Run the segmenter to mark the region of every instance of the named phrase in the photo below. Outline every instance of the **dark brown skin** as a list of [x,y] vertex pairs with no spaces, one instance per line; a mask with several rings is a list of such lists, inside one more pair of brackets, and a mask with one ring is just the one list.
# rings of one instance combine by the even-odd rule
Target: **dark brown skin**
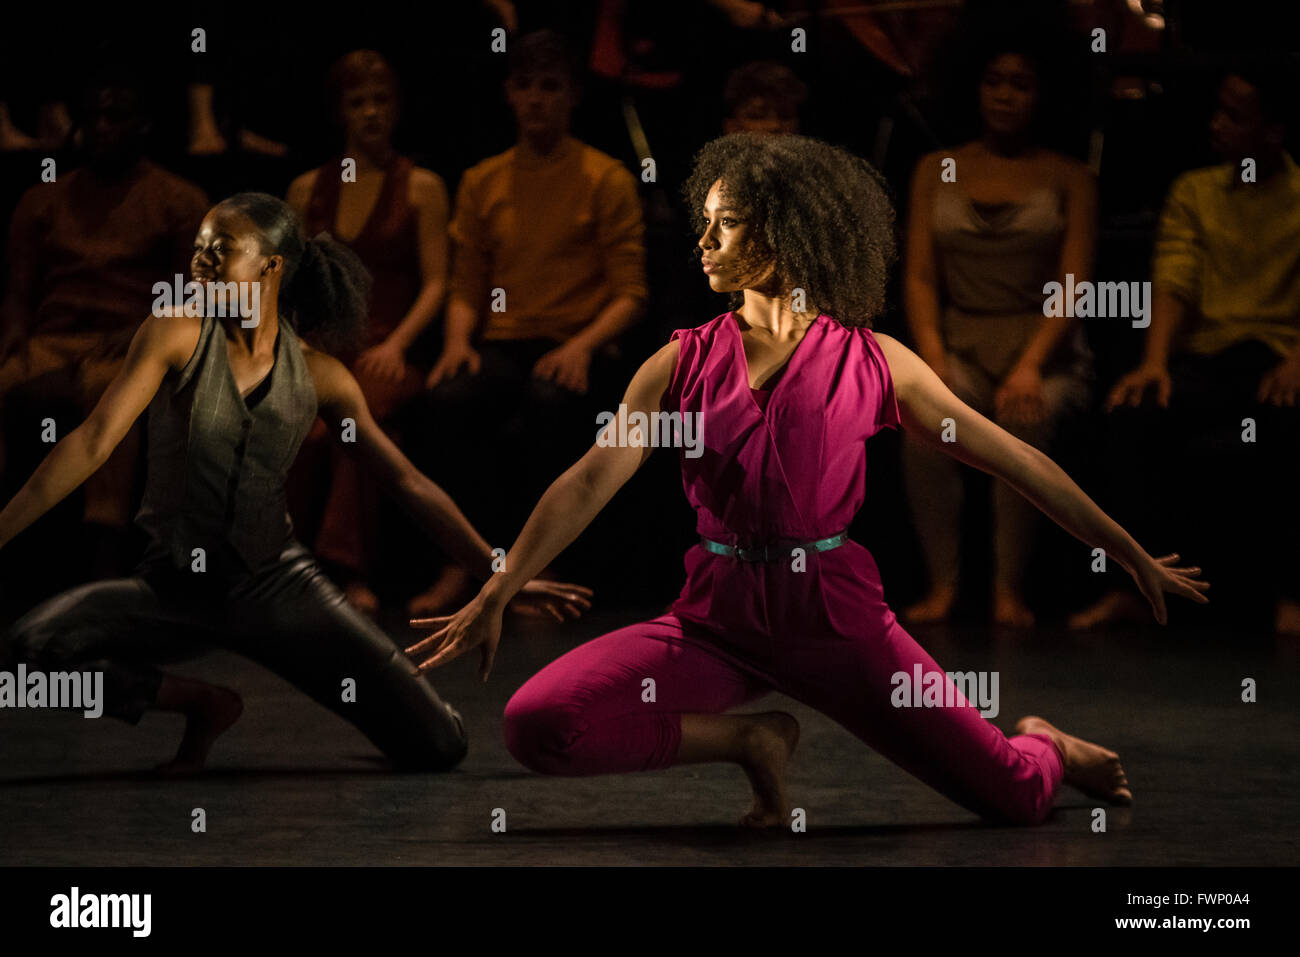
[[[86,420],[59,442],[0,514],[0,547],[37,520],[99,468],[153,398],[169,370],[181,370],[196,350],[203,321],[199,316],[150,316],[144,320],[131,342],[124,364]],[[482,581],[493,577],[491,550],[445,492],[416,469],[373,420],[357,382],[340,361],[303,343],[302,350],[317,394],[319,413],[328,424],[349,417],[356,421],[356,442],[341,445],[359,456],[393,496],[427,528],[435,539]],[[218,206],[205,217],[196,239],[191,269],[194,281],[261,282],[259,324],[245,330],[237,317],[223,321],[230,369],[241,394],[248,394],[271,371],[279,326],[277,302],[284,262],[280,255],[263,255],[255,228],[243,214]],[[170,675],[165,677],[155,706],[187,715],[187,731],[175,759],[158,770],[180,775],[200,769],[214,740],[237,719],[243,707],[234,691]],[[526,583],[524,600],[513,608],[529,614],[546,613],[561,621],[590,607],[591,590],[579,585],[537,580]],[[337,439],[342,429],[331,428]]]
[[[1175,567],[1176,556],[1153,558],[1096,506],[1053,461],[965,405],[915,353],[889,336],[875,334],[891,373],[904,426],[936,448],[1013,485],[1057,523],[1087,543],[1100,544],[1133,575],[1159,621],[1164,624],[1166,591],[1205,603],[1199,569]],[[406,649],[425,672],[478,648],[484,679],[489,675],[501,637],[501,609],[518,585],[542,568],[576,538],[648,458],[652,450],[642,446],[603,446],[598,443],[553,483],[540,500],[508,554],[508,571],[491,579],[473,599],[430,637]],[[744,305],[738,310],[751,385],[760,385],[787,359],[807,331],[807,317],[791,311],[788,296],[770,292],[794,285],[776,274],[774,261],[752,263],[745,222],[727,200],[720,181],[712,186],[703,213],[707,225],[699,242],[705,260],[718,266],[707,274],[711,288],[719,292],[744,291]],[[799,723],[783,711],[754,714],[683,714],[677,763],[733,762],[747,772],[755,802],[739,823],[753,828],[788,827],[792,808],[785,784],[785,769],[799,739]],[[1028,719],[1055,741],[1066,765],[1066,781],[1122,804],[1132,800],[1115,753]],[[634,375],[622,401],[628,408],[653,420],[671,380],[680,348],[676,339],[653,354]],[[937,423],[948,416],[962,422],[961,440],[942,443]]]

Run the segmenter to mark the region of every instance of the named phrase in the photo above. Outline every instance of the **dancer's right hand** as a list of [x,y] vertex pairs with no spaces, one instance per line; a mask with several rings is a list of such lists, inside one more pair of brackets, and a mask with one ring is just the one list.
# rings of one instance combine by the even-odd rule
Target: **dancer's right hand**
[[463,366],[473,375],[480,370],[481,360],[479,355],[467,341],[447,344],[426,379],[426,389],[434,389],[441,381],[454,377]]
[[1168,622],[1164,596],[1165,592],[1189,598],[1201,604],[1208,604],[1208,598],[1202,593],[1210,587],[1209,583],[1200,579],[1201,571],[1200,567],[1174,567],[1180,556],[1176,553],[1158,558],[1147,555],[1138,568],[1130,570],[1139,588],[1150,603],[1157,620],[1162,626]]
[[1120,378],[1113,387],[1106,403],[1106,411],[1110,411],[1120,405],[1139,406],[1148,387],[1155,386],[1157,401],[1162,408],[1167,407],[1172,387],[1172,381],[1167,367],[1162,365],[1151,365],[1143,364]]
[[405,649],[405,653],[416,661],[418,673],[425,673],[454,659],[475,647],[481,648],[480,679],[486,682],[490,674],[501,634],[503,607],[488,601],[480,594],[475,596],[464,608],[452,615],[431,618],[411,619],[409,624],[418,628],[432,627],[437,630],[427,638]]

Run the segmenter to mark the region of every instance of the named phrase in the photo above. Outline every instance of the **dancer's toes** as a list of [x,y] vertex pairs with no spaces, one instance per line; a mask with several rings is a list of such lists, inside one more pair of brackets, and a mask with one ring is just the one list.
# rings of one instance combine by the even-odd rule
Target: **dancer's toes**
[[1094,628],[1106,624],[1124,622],[1142,623],[1150,618],[1150,610],[1137,595],[1124,591],[1113,591],[1104,596],[1091,606],[1069,617],[1066,623],[1070,629],[1083,630]]
[[751,723],[744,736],[742,744],[744,755],[742,765],[750,781],[754,794],[754,807],[739,821],[742,826],[754,828],[780,827],[789,823],[791,806],[785,788],[785,768],[798,743],[800,730],[797,720],[793,716],[783,712],[767,712],[750,716]]
[[956,598],[956,588],[943,586],[934,589],[920,601],[904,609],[902,616],[905,622],[915,625],[945,622],[949,617]]
[[238,720],[243,710],[243,700],[234,690],[212,686],[197,694],[185,712],[187,720],[186,730],[176,756],[170,761],[155,768],[156,773],[167,776],[177,776],[194,773],[201,770],[216,739]]
[[994,623],[1005,627],[1022,628],[1031,628],[1035,622],[1035,616],[1017,593],[1005,590],[997,590],[994,595],[992,613]]
[[1049,735],[1063,754],[1065,768],[1064,781],[1089,796],[1119,806],[1130,806],[1133,802],[1133,795],[1117,753],[1098,745],[1062,732],[1044,719],[1036,716],[1027,716],[1016,723],[1016,731],[1021,734],[1041,733]]

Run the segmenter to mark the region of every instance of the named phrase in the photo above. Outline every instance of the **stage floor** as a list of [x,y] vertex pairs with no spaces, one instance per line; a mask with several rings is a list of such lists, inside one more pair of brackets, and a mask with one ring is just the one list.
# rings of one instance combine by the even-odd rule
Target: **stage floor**
[[[549,778],[533,775],[515,763],[503,745],[500,717],[509,695],[539,668],[583,639],[658,613],[654,608],[595,613],[578,624],[508,630],[490,684],[478,684],[476,653],[435,673],[435,684],[467,719],[471,753],[455,771],[444,774],[395,774],[362,735],[273,675],[232,655],[220,654],[175,670],[232,686],[245,696],[245,715],[215,746],[206,775],[182,780],[158,780],[146,771],[173,754],[183,725],[180,717],[149,713],[138,727],[37,710],[0,710],[0,864],[63,865],[536,865],[1294,865],[1300,861],[1297,743],[1300,734],[1300,642],[1158,629],[1120,629],[1080,636],[1049,627],[1018,635],[970,625],[913,631],[945,670],[997,670],[1000,674],[1000,727],[1008,731],[1020,715],[1037,712],[1067,731],[1118,750],[1136,796],[1132,809],[1107,808],[1105,833],[1093,832],[1093,800],[1064,787],[1049,822],[1033,828],[990,826],[887,762],[828,719],[782,696],[772,695],[744,710],[787,709],[801,721],[804,736],[789,768],[792,801],[806,812],[807,832],[746,833],[735,824],[750,802],[744,774],[733,766],[685,766],[658,772],[590,778]],[[1241,703],[1242,681],[1256,680],[1259,703]],[[195,808],[206,813],[206,833],[192,833]],[[491,830],[497,808],[505,810],[506,833]]]

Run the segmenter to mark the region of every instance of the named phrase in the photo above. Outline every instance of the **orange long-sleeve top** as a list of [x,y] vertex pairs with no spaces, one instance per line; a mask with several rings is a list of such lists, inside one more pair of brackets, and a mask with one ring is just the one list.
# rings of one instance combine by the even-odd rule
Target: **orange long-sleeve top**
[[473,166],[462,175],[449,232],[454,244],[450,294],[460,296],[480,314],[483,340],[542,338],[564,341],[591,323],[611,300],[621,296],[646,298],[644,224],[634,176],[617,160],[573,138],[565,137],[552,154],[540,160],[524,158],[516,147]]

